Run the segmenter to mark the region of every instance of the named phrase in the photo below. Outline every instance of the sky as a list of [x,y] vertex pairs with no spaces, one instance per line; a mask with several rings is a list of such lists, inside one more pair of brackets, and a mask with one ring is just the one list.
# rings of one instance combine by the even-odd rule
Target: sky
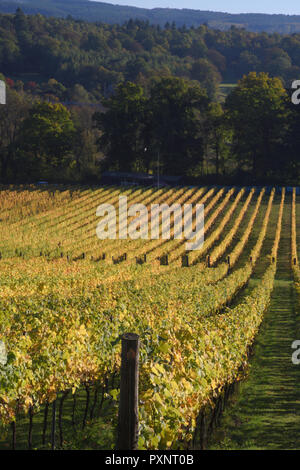
[[100,0],[107,3],[122,5],[127,5],[145,8],[180,8],[178,9],[186,8],[200,10],[206,10],[233,13],[259,13],[280,14],[278,13],[294,15],[295,14],[300,15],[300,0],[288,0],[285,2],[281,0],[248,0],[244,1],[238,0],[161,0],[117,0],[113,1],[107,0]]

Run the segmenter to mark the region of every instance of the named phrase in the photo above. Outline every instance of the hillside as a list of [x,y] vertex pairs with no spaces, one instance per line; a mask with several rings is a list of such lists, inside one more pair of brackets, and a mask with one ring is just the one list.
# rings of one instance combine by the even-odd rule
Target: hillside
[[28,14],[41,14],[47,16],[66,17],[70,14],[73,18],[89,21],[97,21],[112,24],[118,23],[121,24],[130,19],[138,19],[163,26],[167,22],[175,22],[177,26],[197,26],[206,22],[211,27],[223,30],[227,30],[233,25],[255,32],[275,32],[288,34],[300,31],[300,15],[291,15],[245,14],[230,14],[226,13],[185,9],[159,8],[151,9],[135,8],[137,7],[115,5],[87,0],[0,0],[0,12],[5,13],[14,13],[17,7],[21,6],[24,12]]

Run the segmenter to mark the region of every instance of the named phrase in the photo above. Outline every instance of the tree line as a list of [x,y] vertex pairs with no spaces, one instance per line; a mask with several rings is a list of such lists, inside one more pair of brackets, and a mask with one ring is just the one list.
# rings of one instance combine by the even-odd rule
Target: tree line
[[[300,77],[300,33],[287,35],[250,32],[233,26],[229,31],[222,31],[210,28],[205,24],[195,27],[176,26],[175,22],[166,22],[164,26],[150,24],[149,21],[129,20],[123,24],[90,23],[70,18],[48,18],[39,14],[35,15],[25,15],[19,7],[15,14],[0,14],[0,71],[31,93],[35,95],[53,94],[63,101],[68,98],[77,84],[83,87],[83,91],[90,101],[96,101],[109,96],[118,84],[129,80],[146,88],[153,78],[175,76],[189,80],[196,80],[205,88],[210,98],[215,99],[220,82],[235,83],[244,75],[252,71],[268,73],[272,77],[280,77],[286,87],[290,86],[291,81]],[[48,88],[48,79],[55,79],[57,83]]]
[[278,183],[283,184],[298,184],[299,172],[300,107],[292,104],[291,91],[285,88],[280,78],[263,73],[250,72],[242,78],[227,97],[224,104],[212,100],[199,82],[172,76],[153,79],[146,87],[130,81],[121,82],[109,97],[103,100],[99,108],[75,104],[66,106],[58,102],[51,102],[20,89],[11,80],[0,76],[7,83],[7,105],[0,106],[0,173],[2,182],[31,182],[41,179],[57,182],[67,181],[72,182],[86,181],[99,183],[103,170],[132,171],[184,176],[186,181],[197,182],[252,184]]
[[[114,5],[102,2],[92,2],[89,0],[47,0],[28,0],[22,2],[22,9],[28,14],[40,14],[53,17],[70,17],[91,22],[100,21],[110,24],[121,24],[131,19],[135,19],[145,21],[164,26],[166,22],[174,22],[177,26],[181,27],[185,25],[188,27],[192,26],[196,27],[206,22],[211,27],[222,30],[227,30],[233,25],[257,32],[263,31],[289,34],[300,30],[300,15],[270,14],[249,14],[245,13],[241,14],[231,14],[223,12],[206,11],[189,9],[157,8],[152,9],[142,8],[137,8],[132,6]],[[0,0],[0,10],[4,13],[14,13],[16,9],[20,4],[20,0]]]

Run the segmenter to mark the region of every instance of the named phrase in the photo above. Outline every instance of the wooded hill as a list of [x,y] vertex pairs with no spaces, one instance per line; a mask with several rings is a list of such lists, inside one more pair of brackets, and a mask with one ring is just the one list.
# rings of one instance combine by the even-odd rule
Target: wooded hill
[[[49,79],[55,79],[63,85],[55,93],[62,101],[72,98],[63,92],[63,87],[69,88],[78,84],[82,86],[98,100],[102,96],[108,96],[117,84],[127,80],[147,86],[153,77],[175,76],[198,81],[212,99],[220,82],[235,83],[244,75],[252,71],[268,73],[281,78],[286,87],[290,88],[292,81],[300,78],[300,34],[285,35],[250,32],[233,27],[228,31],[219,31],[204,25],[189,28],[168,23],[163,27],[139,20],[130,20],[122,25],[101,23],[93,23],[80,20],[47,17],[40,15],[25,15],[19,8],[16,14],[0,14],[0,73],[14,80],[22,80],[26,86],[34,86],[28,82],[47,83]],[[86,98],[81,97],[80,101],[86,102]]]
[[[300,34],[284,35],[251,32],[232,27],[229,31],[219,31],[203,25],[196,28],[178,27],[170,23],[162,27],[138,20],[130,20],[122,25],[86,22],[69,18],[50,18],[40,15],[26,15],[20,9],[14,14],[0,14],[0,78],[7,84],[7,105],[0,108],[0,179],[5,182],[41,180],[64,181],[97,181],[104,170],[157,172],[158,152],[160,174],[182,175],[187,178],[200,178],[207,184],[209,175],[215,183],[221,180],[244,182],[298,182],[300,173],[299,148],[299,107],[292,104],[289,96],[292,80],[300,78]],[[229,93],[223,108],[217,101],[216,91],[221,81],[227,83]]]
[[149,9],[126,6],[114,5],[106,3],[86,0],[0,0],[0,12],[7,13],[14,13],[17,7],[21,6],[24,12],[28,14],[41,14],[46,16],[65,17],[69,15],[76,19],[80,19],[88,21],[99,21],[111,24],[121,24],[130,19],[138,19],[162,26],[167,22],[174,22],[178,26],[198,26],[206,22],[211,27],[223,30],[227,30],[233,25],[255,32],[276,32],[286,34],[300,31],[300,15],[284,15],[254,14],[232,14],[221,12],[204,11],[188,9],[158,8]]

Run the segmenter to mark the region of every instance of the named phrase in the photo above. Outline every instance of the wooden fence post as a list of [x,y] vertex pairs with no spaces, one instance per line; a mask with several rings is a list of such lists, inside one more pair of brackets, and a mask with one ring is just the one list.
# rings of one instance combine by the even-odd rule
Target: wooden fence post
[[121,370],[120,393],[118,427],[117,450],[137,450],[138,444],[138,381],[139,373],[138,369],[139,357],[139,336],[133,333],[127,333],[122,336]]
[[189,267],[189,259],[188,255],[182,255],[181,259],[182,263],[181,262],[182,266],[183,267]]
[[229,275],[231,270],[230,260],[230,256],[227,257],[228,268],[227,275]]
[[168,259],[168,255],[166,254],[164,255],[163,255],[159,258],[160,260],[160,265],[167,265],[169,264]]

